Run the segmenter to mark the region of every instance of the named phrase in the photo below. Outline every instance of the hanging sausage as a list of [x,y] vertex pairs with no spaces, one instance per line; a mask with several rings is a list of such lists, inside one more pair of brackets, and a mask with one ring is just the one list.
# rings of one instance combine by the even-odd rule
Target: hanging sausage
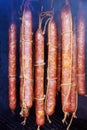
[[9,28],[9,51],[8,58],[9,56],[8,63],[8,68],[9,82],[9,106],[12,111],[14,111],[16,107],[16,27],[15,23],[11,23],[10,27]]
[[48,60],[47,75],[47,83],[46,98],[46,111],[47,117],[50,116],[54,113],[56,104],[56,98],[57,82],[57,30],[56,25],[53,19],[54,18],[51,18],[48,25]]
[[72,47],[72,83],[70,96],[71,102],[71,106],[70,110],[75,116],[75,113],[77,109],[77,104],[78,106],[77,101],[77,75],[76,77],[77,73],[77,64],[76,59],[77,53],[76,40],[76,21],[74,18],[73,27],[73,34]]
[[62,82],[61,86],[62,100],[62,109],[64,113],[64,117],[63,122],[65,122],[66,118],[70,111],[70,101],[71,103],[70,98],[71,85],[72,67],[72,17],[70,7],[68,2],[66,2],[66,4],[63,8],[61,12],[61,22],[62,26],[61,24],[62,28]]
[[41,126],[44,125],[45,121],[44,105],[44,38],[42,30],[39,28],[36,33],[35,40],[36,41],[35,44],[35,104],[36,108],[35,106],[36,110],[36,123],[39,125],[37,126]]
[[22,44],[22,62],[21,67],[22,65],[23,80],[23,84],[22,91],[20,88],[20,90],[22,93],[22,97],[21,102],[22,100],[22,105],[20,115],[25,118],[24,122],[23,123],[24,125],[26,121],[26,117],[27,118],[29,114],[29,110],[32,106],[33,102],[33,72],[32,57],[32,14],[30,10],[29,9],[25,9],[23,13],[22,22],[21,29],[22,33],[21,31],[22,37],[21,36]]
[[81,95],[85,95],[86,94],[85,85],[85,33],[86,29],[85,16],[84,7],[82,7],[82,2],[80,2],[79,5],[78,17],[77,28],[77,81],[78,93]]

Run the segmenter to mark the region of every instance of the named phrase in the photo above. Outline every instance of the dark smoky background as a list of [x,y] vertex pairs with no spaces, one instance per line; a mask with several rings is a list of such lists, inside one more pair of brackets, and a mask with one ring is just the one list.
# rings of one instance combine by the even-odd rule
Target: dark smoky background
[[[20,26],[21,22],[20,17],[22,16],[22,12],[20,10],[20,5],[22,4],[22,0],[0,0],[0,113],[4,115],[5,114],[10,112],[8,104],[8,32],[9,26],[13,20],[17,25],[17,94],[18,94],[17,98],[18,102],[17,109],[19,109],[19,43],[20,37],[19,39],[20,33]],[[52,10],[51,5],[51,0],[30,0],[30,6],[29,8],[31,9],[33,16],[33,31],[35,35],[35,33],[38,27],[39,18],[39,14],[41,9],[42,4],[43,6],[43,11],[45,11]],[[86,122],[87,124],[87,97],[83,96],[78,96],[78,103],[77,116],[78,118],[76,123],[75,121],[75,125],[78,125],[78,121],[81,125],[83,121],[84,122]],[[75,16],[77,18],[79,2],[82,1],[82,4],[84,8],[85,12],[86,26],[86,31],[87,29],[87,0],[69,0],[72,13],[73,18],[73,20]],[[65,4],[65,0],[55,0],[53,1],[54,15],[54,19],[56,23],[58,30],[58,19],[61,10]],[[60,93],[57,97],[56,115],[57,113],[60,118],[62,113],[61,111],[60,96]],[[85,38],[86,40],[86,44],[85,48],[86,56],[86,71],[85,69],[86,77],[86,87],[87,85],[87,34]],[[82,128],[81,130],[87,130],[87,127],[85,127],[79,126]],[[47,36],[44,37],[46,37],[45,44],[47,44]],[[80,122],[80,118],[82,121]],[[4,130],[2,129],[0,129],[0,130]],[[76,130],[79,128],[75,129]],[[56,130],[58,130],[57,128]],[[23,7],[24,9],[24,6]],[[79,129],[80,130],[80,127]]]

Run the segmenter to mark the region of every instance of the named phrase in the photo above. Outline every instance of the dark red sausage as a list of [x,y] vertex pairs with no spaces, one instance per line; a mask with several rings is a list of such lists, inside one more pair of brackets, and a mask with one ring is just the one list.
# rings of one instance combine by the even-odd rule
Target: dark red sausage
[[[26,9],[25,11],[24,9],[22,20],[22,66],[21,64],[23,71],[23,80],[24,78],[23,82],[22,95],[22,110],[21,115],[24,116],[28,116],[28,110],[32,107],[33,101],[33,71],[32,56],[32,14],[30,10]],[[21,92],[21,89],[20,90]]]
[[52,18],[49,22],[48,27],[48,61],[47,76],[47,85],[46,100],[46,114],[49,116],[53,114],[55,110],[56,102],[56,98],[57,82],[57,30],[56,25],[53,19]]
[[77,81],[78,93],[81,95],[85,95],[86,92],[85,87],[85,37],[86,25],[85,20],[84,7],[82,7],[82,4],[79,8],[78,17],[77,32]]
[[9,106],[12,111],[14,111],[16,107],[16,25],[13,23],[11,23],[9,30],[9,52],[8,56],[9,54],[8,64],[8,68],[9,82]]
[[25,81],[24,88],[24,95],[26,106],[29,108],[31,108],[33,103],[33,72],[32,57],[32,16],[31,11],[27,10],[26,9],[23,15],[24,20],[23,22],[24,26],[23,31],[24,47],[24,73],[23,71],[24,75],[24,81],[25,79],[24,83]]
[[72,66],[72,18],[71,11],[68,5],[64,5],[66,6],[62,9],[61,13],[61,17],[62,31],[62,82],[61,86],[62,98],[62,109],[64,113],[66,113],[70,112],[70,98],[71,82]]
[[71,102],[71,109],[70,107],[71,112],[76,112],[77,106],[78,105],[77,102],[77,75],[76,77],[77,73],[77,60],[76,62],[77,58],[76,60],[77,53],[76,40],[76,22],[74,19],[73,26],[74,26],[73,31],[73,38],[72,51],[72,84],[70,96]]
[[44,38],[43,33],[41,29],[38,29],[36,33],[35,40],[35,99],[36,97],[35,101],[36,121],[37,125],[40,126],[44,125],[45,121],[45,113],[43,112],[45,112],[44,108],[45,110],[44,101]]

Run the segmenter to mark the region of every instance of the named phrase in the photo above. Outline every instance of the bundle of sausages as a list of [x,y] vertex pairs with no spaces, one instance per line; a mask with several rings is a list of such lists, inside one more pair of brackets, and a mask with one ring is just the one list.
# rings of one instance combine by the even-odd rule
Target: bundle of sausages
[[[21,110],[20,115],[25,119],[23,123],[24,125],[26,121],[26,120],[29,115],[29,111],[33,104],[33,99],[35,99],[35,104],[36,122],[38,126],[38,130],[39,130],[40,126],[44,125],[45,121],[45,114],[47,115],[48,119],[55,112],[56,100],[56,93],[57,91],[61,92],[62,104],[62,109],[64,113],[64,116],[63,123],[66,121],[67,117],[71,112],[72,114],[72,118],[77,116],[75,115],[77,108],[77,94],[85,95],[86,94],[85,85],[85,20],[84,11],[80,2],[80,4],[78,16],[77,33],[76,32],[76,22],[75,18],[73,21],[70,6],[68,2],[66,2],[66,4],[61,11],[60,16],[61,14],[61,20],[59,20],[58,36],[57,33],[57,29],[56,24],[53,19],[53,17],[50,18],[48,25],[48,39],[47,72],[47,77],[45,77],[44,67],[45,63],[44,64],[45,58],[44,60],[45,53],[44,48],[45,46],[44,41],[45,41],[43,32],[40,25],[38,29],[37,30],[35,37],[35,48],[33,53],[32,38],[32,14],[30,10],[29,9],[25,9],[23,13],[21,28],[20,33],[20,104]],[[15,23],[10,24],[9,33],[9,72],[8,70],[9,76],[9,106],[12,111],[14,111],[16,107],[16,27]],[[32,56],[35,52],[34,66],[35,82],[35,89],[33,92],[33,56]],[[45,79],[47,79],[46,93],[45,97],[44,93],[45,84],[44,86]],[[67,129],[69,129],[70,125],[69,125]],[[76,36],[77,34],[77,38],[76,40]]]
[[[69,126],[68,125],[67,130],[69,129],[71,122],[73,118],[76,118],[76,115],[75,115],[77,108],[77,94],[85,95],[86,91],[85,90],[85,23],[83,9],[80,8],[78,16],[77,36],[77,46],[76,43],[76,21],[73,22],[71,12],[70,6],[68,2],[66,2],[66,4],[64,8],[63,8],[61,12],[62,34],[62,82],[61,86],[62,102],[62,109],[65,115],[63,120],[63,124],[65,122],[67,117],[70,114],[68,113],[72,113],[72,117]],[[77,62],[76,60],[77,57]]]

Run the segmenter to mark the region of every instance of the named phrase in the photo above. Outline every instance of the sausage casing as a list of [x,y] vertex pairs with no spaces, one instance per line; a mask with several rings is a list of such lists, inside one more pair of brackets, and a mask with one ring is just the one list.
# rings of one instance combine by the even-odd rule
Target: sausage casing
[[72,65],[72,20],[71,11],[68,5],[64,5],[66,6],[62,9],[61,16],[62,32],[62,82],[61,86],[62,98],[62,106],[63,112],[70,112],[70,95],[71,85],[71,81]]
[[44,107],[45,109],[44,105],[45,107],[44,102],[44,38],[43,33],[41,29],[38,29],[36,33],[35,40],[35,99],[36,97],[35,101],[36,115],[36,122],[38,126],[40,126],[44,125],[45,121],[45,115],[44,111],[45,113]]
[[9,55],[8,53],[9,57],[8,66],[9,82],[9,106],[12,111],[14,111],[16,107],[16,25],[13,23],[11,23],[9,30]]
[[82,95],[85,95],[86,92],[85,87],[85,32],[86,26],[85,19],[84,8],[83,10],[82,6],[79,7],[78,18],[77,33],[77,81],[78,93]]
[[52,18],[49,22],[48,27],[48,61],[47,76],[47,85],[46,100],[46,114],[49,116],[53,114],[55,110],[56,103],[56,99],[57,83],[57,30],[56,25],[53,19]]

